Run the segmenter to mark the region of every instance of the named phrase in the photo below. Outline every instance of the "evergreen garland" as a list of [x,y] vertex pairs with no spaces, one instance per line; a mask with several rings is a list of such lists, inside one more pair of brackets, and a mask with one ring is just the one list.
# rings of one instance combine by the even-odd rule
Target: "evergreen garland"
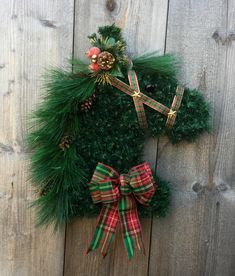
[[[94,75],[90,74],[87,64],[75,59],[71,61],[71,70],[54,69],[48,72],[45,86],[46,94],[40,107],[36,110],[32,119],[32,124],[37,125],[37,129],[29,134],[28,144],[32,152],[31,157],[31,173],[32,181],[40,195],[34,203],[37,207],[38,215],[38,224],[54,224],[55,228],[77,216],[90,216],[99,213],[100,207],[93,204],[87,187],[98,161],[113,167],[121,173],[125,173],[130,168],[142,162],[143,148],[146,134],[139,126],[132,98],[108,84],[102,85],[94,82]],[[177,143],[183,140],[193,141],[202,133],[209,130],[209,107],[200,92],[186,88],[181,106],[178,112],[174,126],[170,131],[165,128],[166,116],[146,107],[146,113],[148,121],[148,135],[155,137],[166,134],[173,143]],[[141,91],[165,105],[170,107],[174,97],[177,85],[177,81],[175,77],[177,70],[177,60],[170,55],[158,56],[154,53],[133,59],[133,66],[137,74]],[[111,72],[113,76],[123,77],[123,81],[128,84],[126,64],[127,58],[123,55],[126,45],[117,26],[113,25],[99,28],[100,38],[93,34],[90,38],[95,46],[105,43],[106,47],[121,47],[121,58],[122,62],[115,66]],[[161,217],[167,213],[170,201],[170,187],[169,183],[155,176],[158,187],[153,199],[149,207],[138,206],[140,214],[147,217],[153,215]],[[80,107],[96,93],[86,112]]]

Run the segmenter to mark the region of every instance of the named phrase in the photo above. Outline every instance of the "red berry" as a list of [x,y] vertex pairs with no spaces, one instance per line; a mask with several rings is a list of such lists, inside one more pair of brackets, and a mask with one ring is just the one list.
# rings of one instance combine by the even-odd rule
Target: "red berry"
[[92,58],[93,54],[94,55],[98,56],[101,52],[101,50],[97,47],[93,47],[89,49],[86,53],[86,54],[88,58]]
[[97,63],[93,63],[89,65],[89,69],[93,71],[99,71],[101,69],[99,65]]

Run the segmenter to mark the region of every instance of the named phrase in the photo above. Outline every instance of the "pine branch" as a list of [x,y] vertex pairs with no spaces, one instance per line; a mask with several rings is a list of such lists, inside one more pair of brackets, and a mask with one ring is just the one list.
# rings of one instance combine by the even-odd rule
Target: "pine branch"
[[156,52],[151,52],[153,53],[147,53],[141,56],[137,57],[133,59],[133,67],[138,73],[148,75],[154,75],[158,74],[162,76],[166,76],[170,77],[175,78],[178,70],[179,70],[179,66],[180,62],[179,61],[175,56],[171,55],[164,55],[158,56]]

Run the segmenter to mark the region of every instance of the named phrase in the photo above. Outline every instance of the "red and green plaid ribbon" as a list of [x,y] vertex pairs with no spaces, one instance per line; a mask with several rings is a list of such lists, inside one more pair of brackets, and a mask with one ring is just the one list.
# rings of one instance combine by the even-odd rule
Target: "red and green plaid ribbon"
[[126,250],[129,258],[133,258],[134,250],[137,248],[144,253],[144,246],[142,238],[142,232],[137,210],[136,201],[144,205],[148,205],[154,195],[156,187],[154,179],[153,179],[149,163],[145,163],[131,168],[127,174],[120,174],[112,168],[101,163],[98,163],[89,186],[92,199],[94,203],[104,203],[101,211],[93,238],[87,252],[91,251],[101,246],[101,252],[103,256],[106,256],[109,247],[113,239],[118,223],[120,223]]
[[172,128],[174,124],[176,117],[177,111],[179,110],[182,100],[184,91],[184,87],[178,85],[176,91],[176,95],[175,95],[171,106],[170,113],[169,111],[167,120],[166,124],[167,129],[168,128]]
[[140,91],[138,81],[136,74],[134,70],[129,70],[128,73],[128,77],[130,86],[133,90],[137,92],[135,97],[134,95],[133,98],[133,99],[135,107],[137,114],[138,120],[141,128],[146,129],[147,129],[148,126],[144,108],[143,103],[140,96],[138,96]]
[[183,96],[184,91],[184,87],[177,86],[176,94],[173,101],[171,108],[169,108],[144,94],[139,90],[138,80],[134,70],[130,69],[128,71],[128,75],[130,86],[118,79],[113,77],[111,79],[111,85],[115,87],[121,91],[133,97],[138,118],[141,128],[147,128],[147,121],[143,105],[144,104],[159,112],[167,117],[166,128],[172,128],[174,124],[177,112],[180,106]]

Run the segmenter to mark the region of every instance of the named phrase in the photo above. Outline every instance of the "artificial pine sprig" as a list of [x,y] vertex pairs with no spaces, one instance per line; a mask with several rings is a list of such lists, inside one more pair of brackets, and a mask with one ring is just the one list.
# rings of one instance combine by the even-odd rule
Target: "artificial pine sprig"
[[40,107],[36,110],[32,119],[33,124],[38,124],[38,129],[29,134],[28,141],[29,146],[33,152],[31,156],[31,178],[33,183],[41,195],[34,204],[38,206],[38,224],[43,224],[54,223],[56,228],[57,227],[68,220],[74,212],[71,197],[68,193],[75,193],[80,189],[79,185],[84,185],[88,180],[88,176],[83,169],[84,162],[81,156],[77,155],[76,148],[76,142],[63,150],[61,148],[61,140],[66,134],[76,138],[81,127],[78,117],[80,104],[94,92],[94,81],[90,78],[78,77],[76,70],[74,74],[60,70],[52,70],[47,77],[47,93]]
[[168,77],[172,78],[176,77],[176,75],[179,69],[180,61],[175,56],[168,54],[164,55],[160,55],[159,56],[157,52],[150,52],[137,57],[133,58],[132,63],[133,61],[133,69],[134,69],[139,73],[151,76],[152,75],[156,76],[157,74],[165,76],[170,76]]

